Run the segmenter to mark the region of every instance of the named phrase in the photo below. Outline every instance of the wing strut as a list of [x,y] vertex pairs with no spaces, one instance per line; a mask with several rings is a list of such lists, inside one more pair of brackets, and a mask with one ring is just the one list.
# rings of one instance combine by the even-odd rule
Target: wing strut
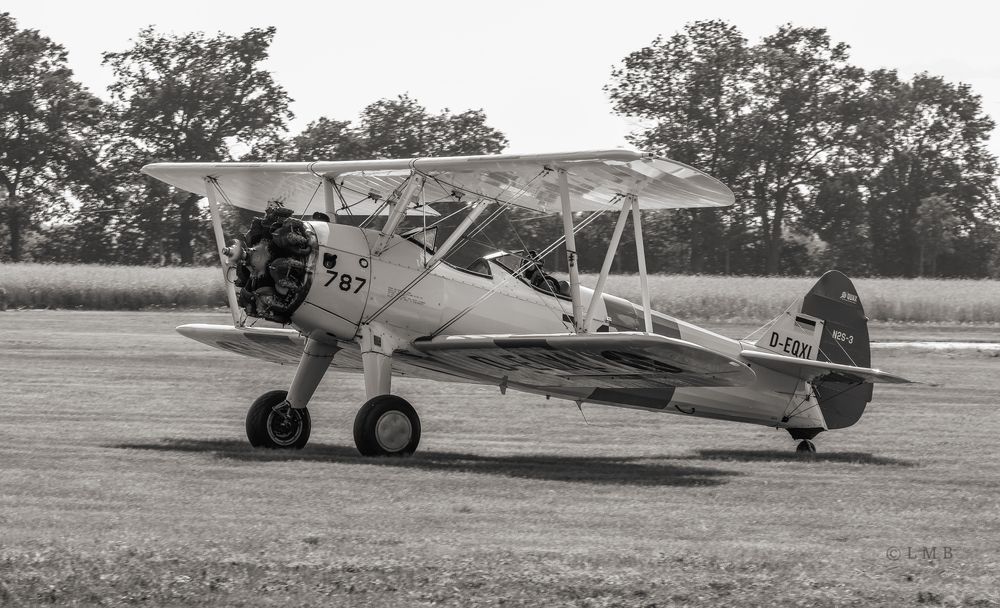
[[575,234],[569,196],[567,175],[565,169],[559,169],[559,186],[562,204],[564,235],[567,253],[573,311],[574,329],[575,333],[586,333],[591,319],[596,309],[596,302],[603,297],[603,289],[622,234],[629,209],[631,209],[635,233],[636,249],[642,299],[645,333],[653,333],[650,296],[641,225],[640,207],[635,194],[626,194],[613,235],[606,254],[604,264],[586,314],[583,314],[578,272]]
[[[480,201],[472,202],[467,206],[469,210],[465,217],[448,238],[424,264],[424,270],[408,284],[399,290],[383,305],[365,320],[366,325],[371,323],[386,310],[396,302],[407,294],[440,264],[444,258],[467,232],[471,226],[487,207],[492,206],[492,201]],[[491,222],[488,218],[487,223]]]
[[559,188],[562,206],[562,216],[568,263],[573,312],[574,332],[579,333],[586,332],[587,327],[584,319],[581,300],[575,236],[571,204],[569,193],[567,171],[559,168],[558,173]]
[[447,255],[460,238],[464,237],[469,228],[478,218],[492,203],[492,201],[479,201],[471,204],[469,211],[458,226],[449,236],[446,240],[435,252],[432,257],[425,262],[425,267],[429,268],[435,265]]
[[653,333],[653,327],[652,323],[650,295],[648,284],[648,280],[641,225],[641,213],[636,195],[633,194],[628,197],[631,203],[635,236],[636,251],[641,289],[645,328],[646,333]]
[[323,177],[324,203],[324,211],[328,217],[331,223],[336,223],[337,199],[336,201],[333,184],[333,179],[328,177]]
[[239,307],[234,283],[229,279],[230,261],[225,251],[227,248],[223,231],[220,211],[217,199],[217,194],[219,187],[214,178],[205,177],[206,197],[208,201],[213,228],[221,263],[229,307],[236,327],[242,326],[242,316]]
[[373,254],[377,256],[381,255],[387,246],[400,223],[405,216],[410,201],[415,193],[422,188],[425,178],[419,177],[413,171],[401,195],[392,205],[390,213],[384,226],[380,232],[380,236],[373,249]]
[[624,227],[628,217],[632,202],[630,197],[625,196],[613,234],[608,247],[601,271],[584,320],[583,327],[588,328],[596,310],[597,304],[602,298],[605,285],[623,233]]

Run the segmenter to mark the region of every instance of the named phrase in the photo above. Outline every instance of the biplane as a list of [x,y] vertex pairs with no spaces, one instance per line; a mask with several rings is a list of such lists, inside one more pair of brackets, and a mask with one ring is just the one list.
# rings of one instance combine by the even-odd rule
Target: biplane
[[[566,400],[786,428],[802,452],[816,451],[811,440],[821,431],[849,427],[859,420],[878,382],[900,383],[908,380],[871,367],[867,321],[856,288],[845,275],[832,270],[768,324],[742,340],[731,339],[651,309],[640,211],[728,207],[735,195],[719,181],[685,164],[638,151],[613,150],[575,153],[321,162],[228,163],[155,163],[142,168],[143,173],[207,199],[224,274],[232,325],[188,324],[176,328],[183,335],[213,347],[270,362],[297,365],[289,386],[260,396],[249,408],[245,430],[252,446],[297,449],[306,445],[312,428],[307,406],[328,369],[363,373],[367,401],[358,409],[353,430],[356,447],[365,456],[402,456],[414,453],[421,436],[420,418],[411,404],[393,392],[393,378],[418,378],[492,386]],[[499,251],[458,265],[452,254],[512,208],[561,215],[562,237],[538,251]],[[596,285],[580,285],[576,235],[603,212],[617,215]],[[638,305],[604,291],[628,218],[632,218],[641,300]],[[260,213],[244,236],[225,241],[220,203]],[[539,260],[564,246],[568,280],[547,273]],[[443,240],[436,236],[446,217],[457,224]],[[458,210],[444,217],[436,209],[447,203]]]

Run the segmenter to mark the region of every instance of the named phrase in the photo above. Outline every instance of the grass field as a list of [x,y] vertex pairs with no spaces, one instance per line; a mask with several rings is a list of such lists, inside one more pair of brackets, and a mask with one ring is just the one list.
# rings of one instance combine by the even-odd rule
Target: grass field
[[[220,270],[216,268],[166,268],[72,265],[9,264],[0,266],[0,289],[5,289],[8,307],[107,310],[185,309],[225,306]],[[679,276],[651,276],[650,288],[653,308],[685,319],[702,320],[733,320],[762,323],[778,314],[813,285],[815,278]],[[1000,281],[981,280],[883,279],[858,279],[857,285],[868,316],[874,320],[904,322],[1000,323]],[[609,279],[607,291],[637,302],[641,301],[638,280],[636,276],[614,276]],[[596,275],[584,275],[582,284],[596,285]]]
[[[407,380],[394,387],[420,411],[425,432],[419,453],[409,460],[364,460],[354,453],[350,427],[364,391],[359,377],[330,373],[311,408],[314,425],[311,445],[295,454],[251,450],[242,436],[246,407],[260,392],[287,385],[293,371],[211,350],[172,332],[180,322],[226,322],[220,313],[127,313],[24,311],[0,313],[0,372],[8,395],[0,409],[0,605],[299,606],[739,606],[947,605],[1000,605],[1000,473],[997,357],[877,351],[874,364],[933,384],[879,388],[867,415],[854,428],[819,435],[816,458],[796,458],[788,434],[772,429],[585,405],[589,426],[570,403],[474,387]],[[877,338],[910,330],[873,330]]]

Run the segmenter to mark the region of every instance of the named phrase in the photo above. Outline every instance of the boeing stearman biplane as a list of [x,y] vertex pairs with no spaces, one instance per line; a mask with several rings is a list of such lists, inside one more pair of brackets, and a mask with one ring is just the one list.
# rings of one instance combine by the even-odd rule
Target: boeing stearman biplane
[[[245,429],[252,446],[302,449],[310,434],[309,402],[328,368],[363,373],[367,400],[357,413],[353,431],[358,450],[365,455],[409,455],[418,447],[421,426],[413,406],[391,392],[393,376],[485,385],[576,401],[787,428],[801,451],[815,451],[811,439],[821,431],[849,427],[860,418],[877,382],[908,382],[902,378],[871,368],[867,320],[853,283],[840,272],[830,271],[777,318],[744,340],[733,340],[650,309],[640,210],[719,208],[734,204],[734,194],[719,181],[679,162],[626,150],[575,153],[296,163],[160,163],[143,167],[144,173],[189,192],[206,194],[219,248],[234,325],[182,325],[178,332],[208,345],[270,362],[298,364],[289,388],[265,393],[250,406]],[[539,252],[496,252],[459,267],[448,256],[511,208],[562,213],[563,237]],[[595,287],[583,287],[578,276],[576,233],[598,214],[576,221],[573,212],[614,212],[618,218]],[[642,303],[637,305],[603,291],[629,215],[633,221]],[[241,240],[224,241],[219,201],[261,213]],[[463,215],[457,227],[438,245],[439,203],[456,203]],[[546,273],[538,260],[566,244],[568,283]],[[258,318],[276,322],[287,327],[252,327]],[[345,215],[362,216],[365,221],[336,222]]]

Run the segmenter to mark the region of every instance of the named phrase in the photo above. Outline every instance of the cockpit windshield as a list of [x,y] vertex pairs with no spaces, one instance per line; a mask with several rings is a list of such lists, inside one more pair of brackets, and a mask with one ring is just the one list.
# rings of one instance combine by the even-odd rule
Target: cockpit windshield
[[480,259],[495,263],[539,291],[559,297],[570,298],[570,288],[567,281],[561,280],[545,272],[543,260],[532,250],[519,250],[510,252],[501,251],[485,256]]

